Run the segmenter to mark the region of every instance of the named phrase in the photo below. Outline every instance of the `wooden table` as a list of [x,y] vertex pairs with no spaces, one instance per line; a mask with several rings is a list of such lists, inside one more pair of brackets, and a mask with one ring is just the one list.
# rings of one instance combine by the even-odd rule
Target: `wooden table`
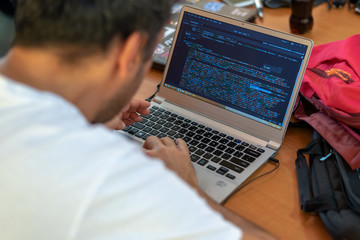
[[[300,129],[288,128],[283,144],[276,158],[280,160],[281,164],[277,171],[258,180],[253,182],[229,199],[225,206],[238,214],[259,225],[273,234],[280,239],[331,239],[318,216],[304,213],[300,210],[298,198],[298,191],[296,173],[294,161],[295,161],[297,149],[304,147],[309,142],[312,132],[310,129]],[[360,33],[360,16],[355,14],[353,10],[348,10],[347,6],[343,9],[334,9],[328,10],[327,4],[323,4],[313,9],[314,25],[312,31],[303,35],[304,37],[312,39],[316,45],[322,44],[343,39],[355,34]],[[256,23],[260,25],[276,29],[285,32],[290,32],[289,24],[290,8],[272,9],[264,8],[264,19],[257,19]],[[149,96],[155,91],[157,83],[161,80],[162,72],[157,70],[151,70],[137,93],[137,97],[144,98]],[[249,180],[274,168],[274,164],[268,163],[258,170]]]

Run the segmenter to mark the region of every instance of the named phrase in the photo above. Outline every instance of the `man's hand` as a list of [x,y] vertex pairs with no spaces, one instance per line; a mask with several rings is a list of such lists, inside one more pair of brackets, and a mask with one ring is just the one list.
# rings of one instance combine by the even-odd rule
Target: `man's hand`
[[150,102],[143,100],[134,99],[122,109],[120,113],[116,115],[113,119],[104,124],[106,125],[106,126],[112,129],[120,130],[125,128],[127,125],[131,125],[135,122],[139,122],[143,119],[142,118],[139,114],[143,115],[147,115],[150,113],[148,108],[150,107]]
[[148,156],[161,159],[169,169],[175,172],[184,180],[190,185],[196,188],[198,186],[195,171],[190,160],[189,152],[187,145],[184,140],[178,139],[175,141],[168,137],[159,139],[159,138],[153,136],[149,136],[145,142],[143,147],[145,152]]

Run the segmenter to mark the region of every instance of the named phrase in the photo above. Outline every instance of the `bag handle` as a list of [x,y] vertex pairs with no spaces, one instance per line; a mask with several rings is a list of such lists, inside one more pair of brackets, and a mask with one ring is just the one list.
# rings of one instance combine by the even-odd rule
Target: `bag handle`
[[337,205],[335,201],[331,196],[327,195],[320,195],[314,198],[312,192],[311,183],[310,170],[305,157],[304,154],[308,154],[314,157],[319,158],[323,157],[322,144],[322,138],[318,132],[314,131],[313,137],[308,145],[304,148],[297,151],[297,158],[295,162],[296,167],[298,184],[299,192],[299,197],[301,209],[306,212],[317,212],[326,211],[332,209],[338,209]]

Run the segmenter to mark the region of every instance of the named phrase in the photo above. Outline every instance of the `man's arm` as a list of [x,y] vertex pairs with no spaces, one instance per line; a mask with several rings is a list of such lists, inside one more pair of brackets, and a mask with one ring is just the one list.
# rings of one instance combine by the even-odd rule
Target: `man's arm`
[[275,239],[272,235],[254,224],[235,214],[228,209],[214,201],[203,192],[198,186],[195,171],[192,165],[186,143],[182,139],[177,139],[175,143],[171,138],[165,138],[149,137],[144,144],[145,153],[149,156],[159,158],[163,161],[168,168],[176,173],[192,187],[197,190],[200,196],[207,200],[208,203],[211,208],[223,215],[224,218],[242,229],[244,239]]

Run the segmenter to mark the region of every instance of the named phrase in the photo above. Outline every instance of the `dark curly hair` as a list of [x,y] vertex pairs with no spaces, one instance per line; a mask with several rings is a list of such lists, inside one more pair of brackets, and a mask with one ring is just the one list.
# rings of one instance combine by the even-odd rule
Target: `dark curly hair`
[[79,57],[90,54],[94,51],[106,51],[114,37],[119,37],[124,40],[135,31],[143,32],[148,34],[148,41],[144,51],[144,56],[150,57],[155,43],[156,36],[169,18],[172,0],[18,0],[15,19],[16,33],[14,45],[33,47],[53,46],[58,47],[63,47],[70,46],[77,51],[72,52],[72,57]]

